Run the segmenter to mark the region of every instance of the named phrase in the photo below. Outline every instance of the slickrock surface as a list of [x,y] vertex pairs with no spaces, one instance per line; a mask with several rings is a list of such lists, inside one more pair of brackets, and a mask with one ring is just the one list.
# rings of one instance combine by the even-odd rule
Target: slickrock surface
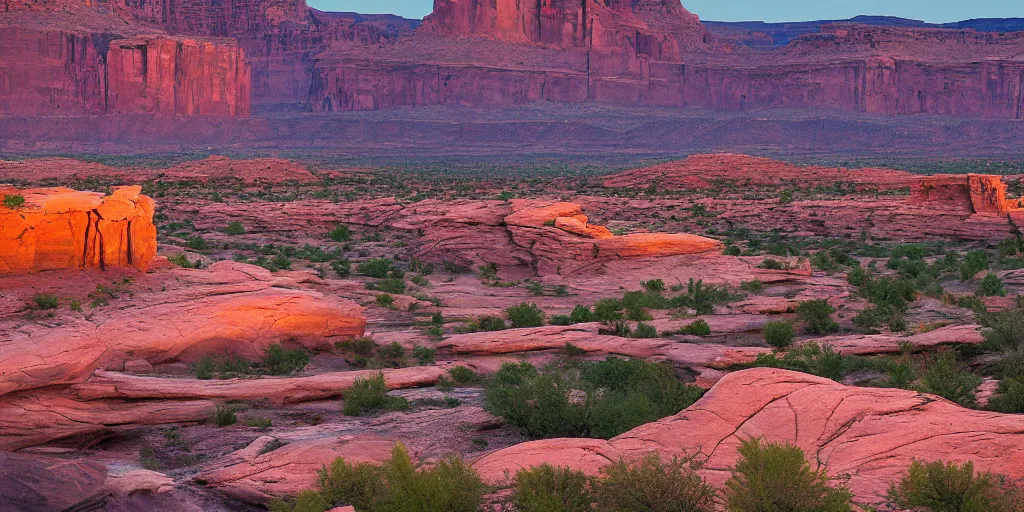
[[64,510],[80,502],[83,496],[91,496],[101,491],[106,483],[107,475],[106,468],[101,464],[85,460],[65,460],[54,457],[44,457],[5,453],[0,452],[0,501],[8,510],[33,512],[51,510]]
[[138,293],[134,305],[86,318],[74,317],[54,327],[32,323],[16,327],[0,323],[5,338],[0,347],[0,393],[85,381],[96,368],[120,369],[127,360],[144,359],[153,364],[178,360],[193,361],[203,355],[229,350],[242,357],[252,359],[259,356],[271,344],[300,345],[313,350],[331,345],[334,341],[362,336],[365,325],[362,308],[349,301],[328,301],[316,292],[280,288],[290,282],[287,278],[277,278],[261,267],[225,261],[217,263],[205,271],[181,270],[160,273],[175,290]]
[[145,271],[156,254],[156,228],[153,223],[154,201],[141,193],[141,186],[116,188],[108,197],[101,193],[79,192],[63,188],[21,190],[0,185],[0,196],[22,196],[25,200],[23,205],[17,208],[0,207],[0,275],[28,273],[44,270],[95,267],[99,268],[131,266]]
[[298,377],[251,379],[207,380],[184,379],[138,376],[114,372],[98,372],[86,382],[73,385],[71,391],[78,400],[92,400],[100,398],[144,399],[205,399],[228,400],[267,400],[281,405],[314,400],[322,400],[340,396],[354,384],[357,379],[367,379],[382,373],[389,388],[400,389],[432,385],[450,369],[451,365],[324,373],[312,376]]
[[909,187],[919,179],[911,173],[886,169],[850,169],[815,166],[800,166],[767,158],[735,154],[703,154],[690,156],[685,159],[619,173],[605,178],[602,186],[609,188],[632,188],[645,189],[652,186],[662,190],[678,191],[719,188],[724,186],[743,187],[757,187],[795,185],[804,187],[819,184],[831,186],[837,183],[851,183],[857,186],[881,190],[888,190]]
[[846,483],[861,503],[877,503],[885,496],[889,483],[898,479],[913,459],[961,461],[973,460],[977,469],[1004,474],[1013,479],[1024,479],[1024,418],[1020,416],[968,410],[934,396],[901,390],[847,387],[827,379],[776,369],[753,369],[727,375],[698,402],[678,415],[642,426],[609,441],[574,439],[560,439],[531,442],[489,454],[474,464],[488,482],[500,482],[520,468],[547,463],[569,466],[595,475],[599,468],[621,457],[636,458],[653,451],[665,457],[699,454],[706,462],[700,472],[714,484],[722,485],[737,457],[736,449],[742,439],[759,437],[772,442],[790,442],[802,448],[810,460],[826,463],[831,476]]

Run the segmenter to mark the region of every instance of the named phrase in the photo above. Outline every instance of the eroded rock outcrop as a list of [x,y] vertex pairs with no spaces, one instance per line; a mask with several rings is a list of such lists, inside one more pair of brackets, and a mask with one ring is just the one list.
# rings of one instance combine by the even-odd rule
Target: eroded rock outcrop
[[120,187],[108,196],[92,192],[80,192],[64,188],[19,190],[12,187],[0,187],[0,196],[20,196],[24,198],[24,204],[15,208],[0,206],[0,275],[59,269],[121,267],[131,266],[143,271],[147,269],[156,253],[156,229],[153,223],[154,203],[149,197],[140,194],[141,187]]
[[13,320],[0,323],[0,393],[86,381],[96,368],[120,369],[127,360],[147,360],[151,365],[175,361],[193,361],[203,355],[224,352],[250,359],[258,358],[272,344],[299,346],[312,350],[326,348],[336,341],[362,336],[366,321],[361,307],[350,301],[326,299],[319,293],[280,287],[295,283],[287,278],[277,277],[259,267],[226,261],[211,265],[208,271],[182,270],[163,272],[151,277],[160,283],[154,291],[139,291],[131,306],[99,312],[87,318],[68,318],[58,325],[20,324]]
[[753,369],[727,375],[699,401],[677,415],[636,428],[611,440],[557,439],[525,443],[484,456],[474,465],[487,482],[501,482],[519,469],[545,463],[567,466],[594,474],[611,461],[621,458],[634,459],[655,451],[664,457],[696,455],[705,461],[700,471],[713,485],[720,485],[729,477],[729,469],[737,459],[736,449],[742,440],[759,437],[768,441],[793,443],[803,449],[809,460],[827,464],[829,474],[849,485],[858,502],[870,504],[882,501],[891,482],[898,480],[912,460],[973,461],[977,469],[1003,474],[1014,480],[1024,479],[1024,417],[965,409],[938,397],[904,390],[847,387],[827,379],[778,369]]
[[966,174],[968,175],[939,175],[923,177],[915,184],[909,203],[973,214],[990,215],[1005,215],[1012,209],[1020,209],[1019,201],[1009,201],[1006,196],[1007,187],[1000,176],[992,175]]
[[534,206],[522,201],[513,201],[514,212],[504,219],[514,242],[521,247],[528,249],[536,259],[537,270],[541,275],[552,274],[567,275],[584,270],[601,262],[625,259],[652,258],[708,253],[721,250],[723,244],[716,240],[696,235],[655,233],[614,236],[606,227],[590,225],[580,206],[574,203],[560,203],[544,206]]

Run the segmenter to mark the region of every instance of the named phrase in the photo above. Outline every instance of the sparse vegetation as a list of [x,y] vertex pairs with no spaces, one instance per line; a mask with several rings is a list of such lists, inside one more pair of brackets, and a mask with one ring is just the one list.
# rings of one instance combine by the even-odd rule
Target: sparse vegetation
[[801,449],[791,445],[764,442],[758,439],[750,439],[741,443],[739,449],[740,459],[733,468],[732,475],[725,485],[724,498],[727,509],[732,512],[754,512],[777,511],[802,512],[846,512],[852,510],[850,503],[852,495],[846,488],[830,486],[828,475],[824,468],[812,469]]
[[382,373],[378,373],[375,377],[357,379],[351,388],[344,392],[343,396],[344,402],[343,411],[346,416],[360,416],[379,411],[402,410],[408,408],[408,401],[404,398],[389,395],[386,383]]
[[543,311],[534,303],[523,303],[506,309],[507,316],[512,328],[539,327],[544,325],[545,315]]
[[3,204],[6,208],[13,209],[21,208],[25,204],[25,200],[24,196],[20,195],[10,194],[6,194],[3,199]]
[[762,330],[762,334],[767,344],[778,349],[783,349],[789,347],[793,342],[795,335],[795,330],[793,326],[790,322],[782,321],[772,321],[765,324]]
[[910,466],[906,475],[889,489],[889,500],[899,508],[921,512],[1024,512],[1024,495],[1006,485],[1001,477],[987,473],[976,472],[972,463],[968,462],[962,465],[937,461],[928,463],[915,460]]

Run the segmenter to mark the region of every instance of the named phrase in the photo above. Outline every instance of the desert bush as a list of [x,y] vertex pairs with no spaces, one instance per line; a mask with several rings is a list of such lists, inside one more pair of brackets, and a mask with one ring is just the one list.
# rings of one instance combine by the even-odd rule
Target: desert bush
[[731,512],[755,512],[776,511],[799,512],[846,512],[852,510],[850,503],[852,495],[845,487],[830,487],[827,474],[824,468],[812,469],[800,448],[787,444],[765,443],[758,439],[743,441],[738,450],[740,458],[732,470],[732,475],[725,484],[724,499],[727,509]]
[[545,315],[543,311],[534,303],[524,303],[507,308],[506,311],[509,321],[513,328],[539,327],[544,325]]
[[581,471],[575,471],[568,468],[558,468],[546,464],[532,468],[519,470],[516,475],[516,484],[511,497],[511,501],[517,512],[592,512],[593,494],[591,490],[590,479]]
[[795,335],[795,330],[793,326],[790,322],[782,321],[772,321],[765,324],[762,329],[762,334],[767,344],[773,347],[781,349],[789,347],[793,342]]
[[839,330],[839,326],[830,316],[837,311],[824,299],[819,299],[800,302],[795,311],[804,324],[805,331],[811,334],[822,335],[833,333]]
[[388,389],[382,373],[378,373],[375,377],[357,379],[351,388],[343,393],[344,404],[343,409],[344,414],[350,416],[359,416],[382,410],[403,410],[408,408],[408,402],[405,398],[388,395]]
[[57,295],[50,293],[40,293],[32,296],[32,303],[35,308],[42,310],[51,310],[59,308],[59,298]]
[[803,344],[796,348],[789,351],[781,358],[775,354],[764,354],[758,355],[753,365],[755,367],[768,367],[785,369],[807,373],[839,381],[848,374],[871,365],[871,361],[853,356],[844,356],[835,351],[830,345],[821,346],[812,342]]
[[711,329],[708,323],[702,318],[688,324],[681,329],[680,328],[680,333],[685,335],[702,336],[700,337],[711,335]]
[[220,404],[216,406],[213,419],[216,426],[223,428],[237,423],[237,418],[234,407],[224,404]]
[[378,306],[386,308],[393,308],[395,300],[393,296],[384,292],[383,294],[378,294],[375,299],[375,302]]
[[1003,378],[995,393],[989,400],[988,407],[991,410],[1004,413],[1020,414],[1024,414],[1024,381],[1014,377]]
[[12,209],[16,209],[22,207],[25,202],[24,196],[20,195],[10,194],[6,194],[3,199],[3,205],[8,208]]
[[351,264],[350,260],[342,258],[330,262],[331,269],[335,272],[338,277],[349,277],[351,274]]
[[400,295],[406,292],[407,285],[404,279],[398,278],[386,278],[375,282],[366,284],[366,289],[370,290],[383,292],[389,294]]
[[327,238],[333,241],[341,243],[350,241],[352,237],[350,228],[346,225],[339,224],[327,233]]
[[633,338],[644,339],[657,338],[658,334],[657,329],[653,326],[644,322],[640,322],[630,334],[629,336]]
[[620,460],[603,468],[601,477],[593,486],[598,510],[605,512],[627,512],[648,511],[671,512],[715,512],[715,489],[705,483],[695,471],[695,467],[690,459],[674,459],[664,462],[655,454],[630,464]]
[[773,258],[767,258],[761,262],[758,266],[758,268],[766,269],[771,270],[784,270],[787,266],[782,262]]
[[552,315],[549,319],[549,324],[555,326],[566,326],[573,325],[573,322],[570,316],[566,315]]
[[[319,470],[317,490],[304,492],[294,501],[275,500],[270,506],[271,512],[323,512],[334,506],[351,505],[361,512],[479,512],[485,488],[477,473],[458,457],[447,457],[430,467],[416,467],[403,444],[398,443],[392,450],[391,457],[380,466],[364,463],[352,464],[339,457],[329,467]],[[311,508],[302,509],[303,495]]]
[[578,369],[554,368],[542,373],[528,363],[506,364],[492,378],[485,391],[485,400],[490,411],[523,430],[530,438],[573,437],[592,437],[609,438],[648,422],[676,413],[695,402],[703,392],[698,388],[682,384],[675,376],[673,367],[666,364],[609,357],[605,361],[580,363]]
[[394,269],[392,260],[385,258],[373,258],[357,265],[357,273],[369,277],[380,279],[388,278]]
[[986,311],[978,316],[978,320],[985,328],[983,333],[987,347],[996,350],[1024,350],[1024,308],[1019,307],[991,313]]
[[672,300],[672,306],[679,307],[687,307],[695,310],[698,315],[705,315],[713,313],[714,306],[719,303],[727,302],[731,297],[730,293],[726,287],[713,286],[704,284],[703,280],[695,280],[691,278],[688,282],[686,288],[686,293],[679,295]]
[[1024,501],[1019,493],[1007,488],[1000,477],[987,473],[976,472],[971,461],[961,465],[939,461],[928,463],[915,460],[911,464],[906,475],[890,488],[888,495],[890,501],[899,508],[921,512],[1024,512]]
[[503,330],[507,328],[503,318],[492,316],[483,316],[477,319],[477,328],[481,331],[490,332]]
[[187,237],[186,242],[186,247],[193,250],[205,250],[210,248],[210,244],[202,237],[198,235]]
[[659,293],[665,291],[665,282],[661,279],[653,279],[646,281],[642,281],[641,284],[648,292],[655,292]]
[[763,282],[759,279],[754,279],[750,281],[741,281],[740,286],[742,290],[755,294],[760,293],[764,288]]
[[260,365],[264,373],[270,375],[287,375],[303,370],[308,364],[310,359],[308,354],[303,350],[298,349],[292,350],[285,349],[279,344],[272,344],[267,349],[261,361]]
[[981,383],[981,378],[965,370],[959,360],[956,352],[949,350],[943,350],[925,360],[920,376],[919,390],[923,392],[938,395],[963,406],[972,406],[975,402],[975,391]]
[[180,253],[174,255],[168,256],[168,261],[173,264],[183,268],[196,268],[199,262],[192,263],[184,253]]
[[574,323],[585,323],[594,321],[594,314],[590,308],[580,305],[576,305],[569,315],[572,322]]
[[455,383],[465,385],[473,382],[477,379],[477,375],[471,370],[463,366],[457,366],[449,370],[449,374]]
[[415,358],[420,365],[428,365],[434,363],[436,356],[436,349],[422,346],[415,346],[412,352],[413,357]]
[[246,230],[244,226],[241,222],[232,222],[227,225],[224,231],[227,235],[235,236],[245,234]]
[[376,352],[377,356],[385,366],[393,367],[397,368],[406,366],[406,348],[396,341],[389,344],[377,347]]
[[739,246],[731,245],[727,245],[723,251],[723,255],[730,256],[739,256],[743,253]]
[[1006,295],[1006,290],[1003,282],[996,274],[989,273],[982,279],[976,292],[976,295],[983,297],[1004,296]]
[[593,320],[604,323],[610,323],[624,319],[621,313],[622,305],[618,299],[610,298],[600,300],[594,305]]
[[960,277],[962,281],[968,281],[981,271],[989,269],[989,257],[987,253],[983,251],[972,251],[965,255],[964,259],[960,266]]

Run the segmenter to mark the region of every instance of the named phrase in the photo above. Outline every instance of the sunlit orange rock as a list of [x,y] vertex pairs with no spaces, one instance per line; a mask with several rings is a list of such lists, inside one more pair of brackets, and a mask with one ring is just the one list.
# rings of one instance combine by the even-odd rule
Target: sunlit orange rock
[[24,204],[15,208],[0,206],[0,275],[33,272],[44,270],[95,267],[134,267],[145,272],[156,253],[156,229],[153,223],[154,203],[152,199],[140,194],[141,186],[119,187],[109,196],[94,192],[83,192],[60,188],[18,190],[11,187],[0,188],[0,196],[24,196]]
[[935,206],[937,208],[961,211],[974,214],[1004,215],[1012,209],[1006,197],[1006,186],[1000,176],[992,175],[966,174],[968,175],[935,175],[921,178],[912,191],[910,203]]

